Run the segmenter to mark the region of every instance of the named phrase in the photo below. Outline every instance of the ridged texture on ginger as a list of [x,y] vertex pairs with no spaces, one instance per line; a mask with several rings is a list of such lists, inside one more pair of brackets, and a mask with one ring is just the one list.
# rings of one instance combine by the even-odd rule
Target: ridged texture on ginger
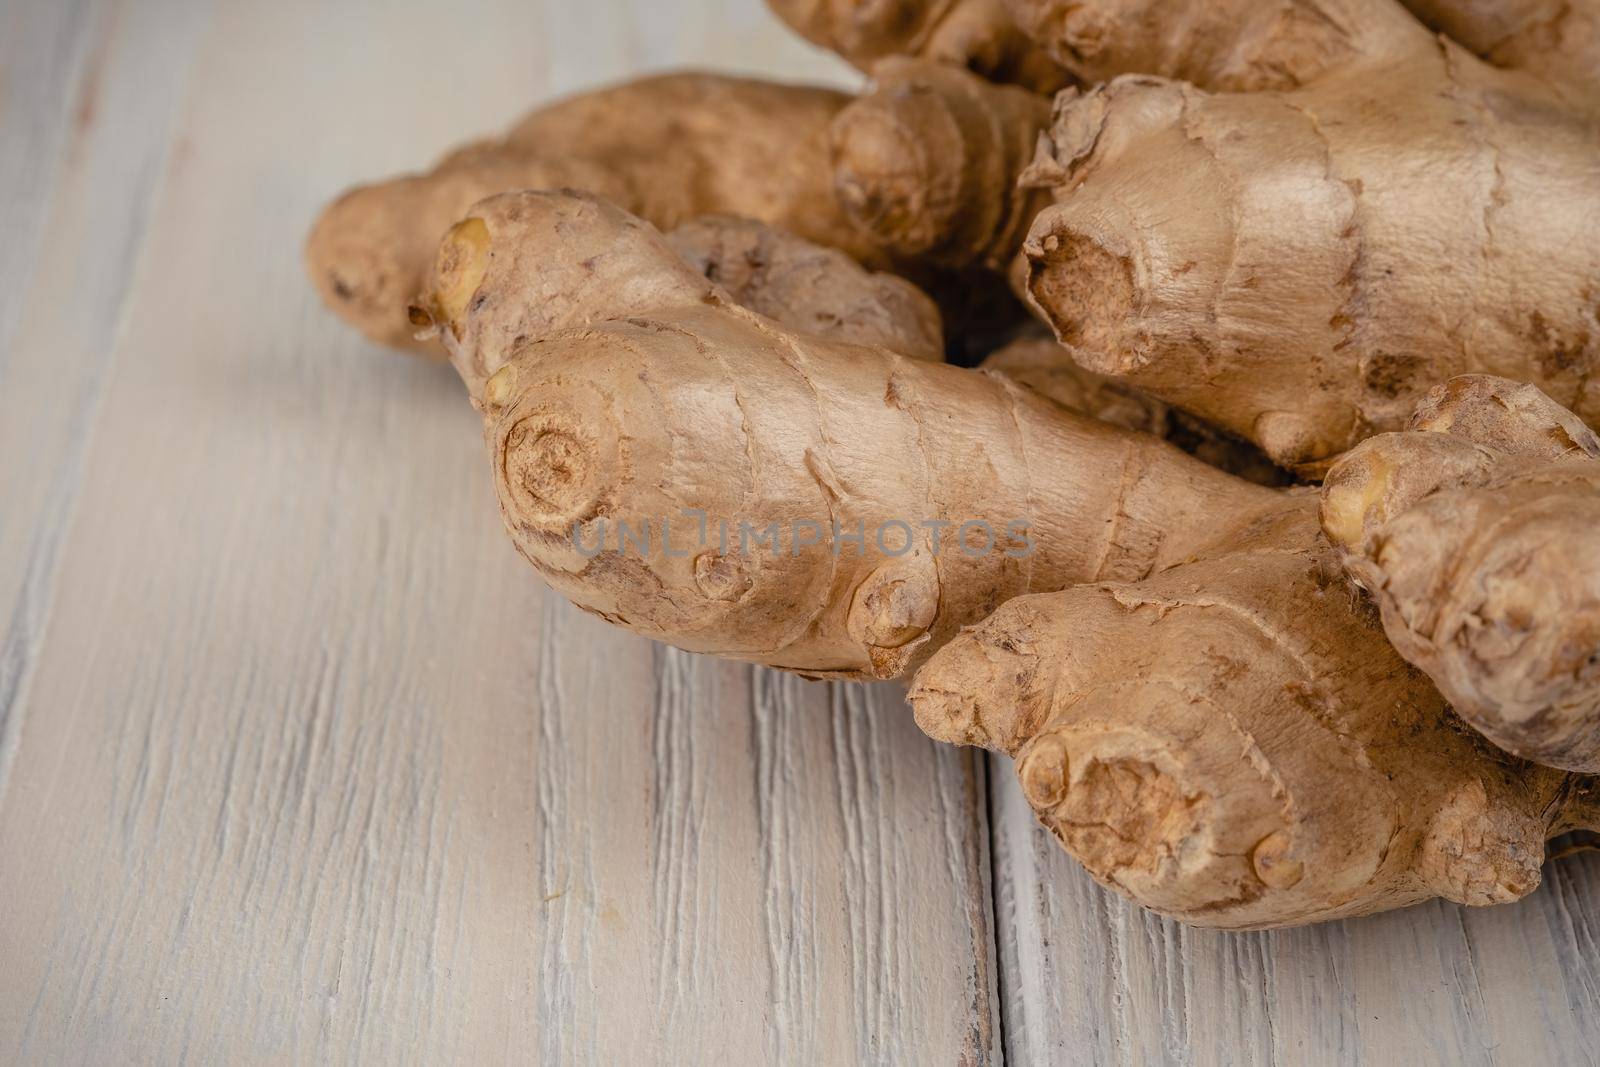
[[999,0],[823,0],[768,0],[770,9],[811,42],[835,52],[856,66],[866,70],[885,57],[906,56],[969,69],[996,82],[1019,85],[1038,92],[1052,92],[1069,83],[1070,76],[1018,28]]
[[1109,424],[1153,434],[1214,467],[1264,486],[1284,486],[1292,481],[1290,474],[1272,463],[1260,450],[1240,439],[1233,438],[1119,380],[1092,372],[1078,365],[1061,345],[1047,337],[1023,337],[992,353],[981,365],[985,371],[1003,374],[1063,406]]
[[[1449,425],[1505,443],[1532,440],[1535,420],[1547,430],[1543,454],[1514,457],[1437,429],[1408,434],[1406,454],[1377,437],[1336,467],[1323,494],[1283,492],[1277,509],[1213,517],[1214,542],[1186,560],[1140,581],[1092,583],[1060,592],[1016,598],[947,644],[916,676],[910,696],[922,728],[935,738],[1012,754],[1023,792],[1043,823],[1096,877],[1149,907],[1194,924],[1239,929],[1280,926],[1360,915],[1439,897],[1474,906],[1515,900],[1538,885],[1546,840],[1573,828],[1600,828],[1595,778],[1532,763],[1501,750],[1503,736],[1470,732],[1452,711],[1448,672],[1468,667],[1460,648],[1441,652],[1396,631],[1438,606],[1461,619],[1450,597],[1468,589],[1493,588],[1495,605],[1475,604],[1472,622],[1484,630],[1469,691],[1478,696],[1530,695],[1529,673],[1552,666],[1555,647],[1578,657],[1577,674],[1543,673],[1537,697],[1570,696],[1539,723],[1549,740],[1573,741],[1555,722],[1585,699],[1590,710],[1574,724],[1594,731],[1600,635],[1594,626],[1600,484],[1575,471],[1600,472],[1587,447],[1593,438],[1551,402],[1503,381],[1459,379],[1420,407],[1417,424]],[[1376,590],[1383,622],[1347,587],[1347,570]],[[1418,518],[1453,492],[1445,513]]]
[[413,318],[439,331],[473,400],[480,401],[484,385],[526,340],[651,308],[715,299],[735,303],[794,330],[852,344],[881,345],[914,359],[942,361],[943,337],[937,306],[915,286],[897,277],[867,270],[845,255],[752,220],[710,215],[667,234],[599,199],[559,194],[547,198],[501,195],[476,206],[441,239],[430,286],[413,309]]
[[1395,0],[1006,0],[1019,26],[1085,79],[1111,82],[1059,94],[1040,149],[1029,164],[973,132],[1006,129],[996,145],[1026,141],[1027,112],[995,109],[993,87],[925,76],[910,93],[888,80],[839,118],[839,182],[846,207],[884,247],[917,251],[948,265],[979,263],[1004,269],[1077,360],[1261,447],[1278,464],[1319,477],[1330,459],[1371,434],[1399,429],[1424,391],[1452,375],[1483,372],[1535,383],[1584,418],[1600,417],[1600,227],[1600,49],[1599,2],[1413,3],[1414,9],[1465,42],[1434,34]]
[[1593,99],[1600,97],[1600,0],[1404,0],[1405,5],[1429,27],[1449,36],[1497,67],[1528,70],[1559,86],[1569,86]]
[[438,352],[435,344],[419,340],[406,311],[423,287],[441,235],[474,203],[493,194],[523,188],[577,188],[603,197],[667,230],[704,214],[729,213],[776,223],[800,236],[871,262],[883,262],[880,252],[841,213],[832,190],[827,128],[851,97],[834,91],[693,72],[646,78],[561,101],[535,111],[499,140],[478,142],[449,154],[433,171],[352,189],[324,210],[311,235],[306,252],[309,274],[327,304],[373,340],[396,347]]
[[1565,769],[1600,772],[1600,439],[1536,389],[1478,375],[1454,380],[1427,397],[1408,432],[1380,435],[1365,442],[1331,469],[1324,491],[1322,524],[1352,577],[1374,596],[1391,642],[1408,660],[1426,671],[1460,715],[1500,747],[1525,758]]

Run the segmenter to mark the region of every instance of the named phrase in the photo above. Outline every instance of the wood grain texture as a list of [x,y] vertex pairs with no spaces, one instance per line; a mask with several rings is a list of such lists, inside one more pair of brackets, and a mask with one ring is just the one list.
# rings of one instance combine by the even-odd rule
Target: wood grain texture
[[1437,906],[1363,922],[1248,938],[1184,931],[1102,892],[1033,826],[1006,766],[926,742],[893,689],[828,687],[654,647],[589,619],[543,593],[500,534],[473,417],[448,372],[367,347],[318,307],[300,272],[299,242],[318,206],[349,182],[418,166],[466,135],[494,130],[550,94],[682,63],[849,84],[855,75],[798,43],[753,0],[478,0],[462,5],[185,0],[81,0],[0,8],[0,514],[0,1063],[1049,1063],[1593,1062],[1600,1044],[1599,863],[1569,860],[1522,906],[1479,912]]

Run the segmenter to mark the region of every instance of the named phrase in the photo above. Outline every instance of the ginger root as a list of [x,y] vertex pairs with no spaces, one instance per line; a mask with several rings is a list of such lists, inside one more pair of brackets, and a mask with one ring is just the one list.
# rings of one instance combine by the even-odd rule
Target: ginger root
[[[1217,519],[1220,548],[1136,582],[1101,583],[1013,600],[945,646],[917,675],[910,695],[921,725],[934,738],[1014,754],[1023,791],[1045,826],[1101,881],[1185,922],[1238,929],[1284,925],[1364,914],[1437,896],[1468,905],[1515,900],[1537,885],[1547,838],[1600,825],[1595,778],[1560,773],[1555,767],[1592,771],[1600,722],[1600,537],[1600,442],[1572,416],[1535,391],[1494,378],[1456,378],[1420,407],[1414,433],[1374,438],[1333,468],[1320,506],[1300,491],[1285,494],[1279,512]],[[1345,569],[1378,595],[1384,627],[1343,588]],[[1446,698],[1487,737],[1461,730]],[[1487,741],[1550,766],[1503,755]],[[1404,667],[1402,655],[1438,681]]]
[[[1048,147],[1029,175],[1058,189],[1058,203],[1037,216],[1025,247],[1030,295],[1076,358],[1089,368],[1115,375],[1256,443],[1281,464],[1315,463],[1377,432],[1399,429],[1428,387],[1457,373],[1482,372],[1533,382],[1586,419],[1600,416],[1600,393],[1592,384],[1600,359],[1600,229],[1600,111],[1593,100],[1528,73],[1497,69],[1425,31],[1388,0],[1307,3],[1247,6],[1262,19],[1274,12],[1339,13],[1305,32],[1258,35],[1219,21],[1209,41],[1277,49],[1266,56],[1217,50],[1245,80],[1213,79],[1220,87],[1249,87],[1261,72],[1281,72],[1295,88],[1253,93],[1206,93],[1190,84],[1132,75],[1085,93],[1059,96]],[[1130,55],[1134,69],[1170,70],[1167,61]]]
[[805,38],[837,53],[861,69],[870,70],[879,59],[892,56],[914,57],[970,69],[996,82],[1017,84],[1038,92],[1053,92],[1070,83],[1070,76],[1020,31],[999,0],[883,0],[869,4],[859,0],[767,0],[771,9]]
[[919,256],[940,264],[1007,269],[1014,260],[1034,216],[1051,201],[1048,191],[1018,189],[1017,176],[1033,157],[1038,139],[1050,120],[1048,99],[1015,87],[992,84],[971,73],[937,63],[899,58],[885,60],[873,67],[873,87],[836,117],[831,134],[835,186],[841,206],[861,231],[898,256]]
[[1600,773],[1600,438],[1534,387],[1483,376],[1456,379],[1427,396],[1407,432],[1372,437],[1332,467],[1324,491],[1321,523],[1355,581],[1375,596],[1389,639],[1405,658],[1428,673],[1459,714],[1503,749],[1525,758],[1566,769]]
[[1238,514],[1276,505],[1277,494],[1227,476],[1154,439],[1078,417],[1004,377],[910,359],[903,353],[805,334],[747,310],[688,264],[649,226],[591,197],[524,192],[480,202],[443,243],[430,301],[459,370],[478,389],[502,512],[513,541],[549,583],[578,605],[638,632],[688,648],[828,677],[902,677],[951,636],[1014,595],[1109,577],[1137,577],[1183,560],[1214,535],[1201,518],[1219,508]]
[[317,221],[305,249],[309,274],[326,304],[374,341],[393,347],[438,353],[434,343],[418,340],[407,310],[425,283],[441,235],[479,199],[519,188],[577,188],[601,195],[667,230],[706,214],[729,213],[780,224],[797,235],[876,264],[884,261],[878,250],[841,212],[832,193],[828,134],[830,123],[851,98],[837,91],[686,72],[646,78],[560,101],[533,112],[501,139],[475,143],[450,153],[430,172],[352,189],[329,206]]
[[1050,338],[1025,336],[992,353],[982,364],[983,370],[1005,375],[1074,412],[1114,426],[1154,434],[1212,466],[1263,486],[1285,486],[1293,479],[1251,444],[1234,438],[1119,381],[1081,368]]
[[1195,925],[1243,929],[1285,926],[1372,913],[1437,897],[1475,906],[1517,899],[1537,886],[1548,837],[1600,824],[1592,780],[1515,760],[1460,727],[1427,678],[1406,668],[1365,610],[1348,595],[1336,558],[1317,538],[1314,506],[1239,527],[1230,549],[1220,555],[1171,568],[1142,582],[1103,583],[1013,600],[945,646],[917,676],[910,695],[919,723],[933,738],[1013,754],[1021,789],[1043,824],[1097,879],[1146,906]]
[[[695,74],[646,79],[539,110],[502,139],[466,146],[429,173],[351,192],[323,215],[307,250],[326,300],[376,339],[439,338],[480,411],[498,503],[513,544],[551,586],[583,609],[657,640],[827,679],[909,679],[917,721],[933,738],[1006,752],[1039,819],[1097,878],[1152,908],[1202,926],[1255,929],[1365,914],[1437,897],[1472,905],[1514,900],[1536,887],[1549,837],[1600,823],[1600,441],[1583,421],[1600,414],[1600,9],[1594,0],[1170,0],[770,0],[782,16],[874,75],[862,97]],[[952,308],[1009,281],[1057,338],[1020,337],[973,370],[942,362]],[[1286,487],[1277,463],[1328,476],[1324,488]],[[959,284],[927,294],[878,268]],[[1110,82],[1043,97],[1073,77]]]

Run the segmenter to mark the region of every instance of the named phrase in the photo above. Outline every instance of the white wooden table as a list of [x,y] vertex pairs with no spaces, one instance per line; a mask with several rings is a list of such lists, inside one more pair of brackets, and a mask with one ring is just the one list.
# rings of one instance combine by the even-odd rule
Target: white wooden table
[[1594,1063],[1600,1056],[1600,857],[1564,860],[1524,904],[1480,912],[1439,905],[1348,924],[1251,937],[1195,932],[1146,915],[1099,889],[1034,828],[1006,766],[924,741],[895,690],[823,686],[667,651],[593,622],[544,593],[499,531],[473,418],[449,373],[366,346],[319,307],[299,268],[299,244],[316,207],[349,182],[414,167],[466,135],[494,130],[551,93],[685,62],[842,82],[852,75],[793,40],[751,0],[405,0],[6,0],[0,7],[0,1063],[1153,1063]]

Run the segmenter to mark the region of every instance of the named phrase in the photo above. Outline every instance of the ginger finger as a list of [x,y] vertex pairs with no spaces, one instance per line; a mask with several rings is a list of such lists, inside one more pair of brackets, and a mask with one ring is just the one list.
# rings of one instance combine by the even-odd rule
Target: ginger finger
[[1352,64],[1401,54],[1427,38],[1421,27],[1389,0],[1007,0],[1007,6],[1018,25],[1057,61],[1085,84],[1102,82],[1123,74],[1146,74],[1185,80],[1207,90],[1247,92],[1294,89]]
[[1429,27],[1445,34],[1497,67],[1528,70],[1558,86],[1572,85],[1592,99],[1600,95],[1600,4],[1593,0],[1403,0],[1407,8]]
[[441,327],[465,378],[487,375],[481,401],[503,515],[515,543],[552,586],[579,605],[641,633],[687,648],[833,677],[893,677],[906,673],[958,630],[1012,595],[1111,576],[1138,577],[1189,556],[1217,535],[1207,517],[1278,507],[1279,495],[1214,471],[1147,436],[1122,432],[1076,416],[1002,378],[794,332],[738,307],[637,220],[590,198],[519,192],[480,203],[456,231],[481,235],[484,252],[461,285],[463,255],[445,251],[434,287]]
[[890,56],[912,57],[972,70],[997,83],[1014,84],[1039,92],[1053,92],[1070,82],[1069,75],[1019,31],[999,0],[884,0],[869,4],[859,0],[768,0],[771,9],[805,38],[836,53],[863,70],[871,70],[876,62]]
[[1286,486],[1292,481],[1288,473],[1272,463],[1260,450],[1246,442],[1236,439],[1117,380],[1080,367],[1060,345],[1049,338],[1024,337],[992,353],[982,364],[984,370],[1003,374],[1071,410],[1116,426],[1154,434],[1210,465],[1263,486]]
[[1085,95],[1059,97],[1048,153],[1032,174],[1058,183],[1060,201],[1037,216],[1026,245],[1029,294],[1076,360],[1091,369],[1117,377],[1258,445],[1282,465],[1315,464],[1378,432],[1400,429],[1425,389],[1458,373],[1483,372],[1535,383],[1586,419],[1600,415],[1600,326],[1592,280],[1600,274],[1600,248],[1591,219],[1600,218],[1600,127],[1529,77],[1488,67],[1450,46],[1432,45],[1398,65],[1351,70],[1290,94],[1205,94],[1187,85],[1130,76]]
[[1453,380],[1426,399],[1410,432],[1374,437],[1333,466],[1325,486],[1321,520],[1330,539],[1342,550],[1345,569],[1376,599],[1389,639],[1406,659],[1428,673],[1460,715],[1497,745],[1521,757],[1564,769],[1600,772],[1600,458],[1594,434],[1546,397],[1500,379],[1478,376]]
[[910,694],[921,726],[935,738],[1013,754],[1023,792],[1043,823],[1096,878],[1148,907],[1192,924],[1233,929],[1276,927],[1361,915],[1436,897],[1476,906],[1517,899],[1538,886],[1547,838],[1600,823],[1592,780],[1513,760],[1457,726],[1428,679],[1410,670],[1345,593],[1333,553],[1318,545],[1312,509],[1304,509],[1220,558],[1184,565],[1137,584],[1107,583],[1009,601],[989,619],[949,643],[917,676]]
[[[1162,5],[1162,13],[1114,0],[1068,4],[1014,0],[1021,19],[1045,43],[1064,33],[1063,48],[1095,45],[1093,76],[1126,69],[1189,76],[1197,85],[1129,74],[1097,89],[1060,93],[1046,139],[1030,166],[1012,149],[1035,119],[995,107],[995,90],[957,72],[907,78],[913,89],[885,86],[848,108],[836,124],[841,197],[857,220],[889,249],[1005,269],[1077,360],[1262,448],[1275,463],[1318,477],[1330,459],[1374,433],[1400,429],[1423,391],[1456,373],[1485,372],[1533,382],[1586,418],[1600,417],[1600,312],[1590,280],[1600,275],[1600,244],[1590,220],[1600,216],[1600,102],[1578,82],[1560,82],[1553,73],[1498,70],[1429,33],[1393,0],[1286,0],[1280,3]],[[1024,241],[1016,220],[1034,216]]]
[[851,97],[835,91],[694,73],[651,77],[563,100],[537,110],[501,140],[473,144],[446,157],[434,171],[350,190],[327,208],[314,227],[306,251],[308,272],[327,304],[375,342],[437,354],[437,345],[419,341],[407,310],[425,284],[440,235],[481,198],[517,188],[578,188],[598,194],[668,229],[705,214],[724,212],[775,222],[803,237],[871,262],[883,262],[880,252],[839,211],[831,186],[827,127]]
[[1013,87],[993,85],[969,72],[926,61],[892,59],[873,67],[874,88],[842,111],[831,131],[836,188],[841,206],[862,231],[899,256],[921,256],[953,267],[979,263],[999,271],[1010,268],[1032,219],[1051,199],[1048,192],[1018,189],[1017,178],[1031,158],[1051,115],[1048,99]]

